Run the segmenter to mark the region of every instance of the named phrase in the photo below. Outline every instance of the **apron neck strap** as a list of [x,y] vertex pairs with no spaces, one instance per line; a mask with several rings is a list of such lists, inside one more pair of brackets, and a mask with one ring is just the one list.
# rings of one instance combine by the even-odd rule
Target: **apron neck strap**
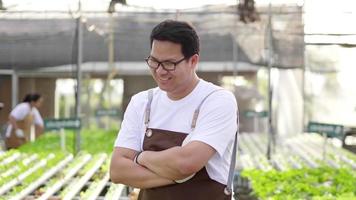
[[146,105],[145,114],[145,126],[147,130],[149,124],[150,118],[151,105],[153,98],[153,89],[149,89],[151,90],[148,90],[148,100]]
[[191,129],[193,132],[194,128],[195,130],[196,124],[200,110],[201,107],[207,98],[214,93],[221,90],[225,90],[223,89],[218,89],[214,90],[204,97],[204,99],[200,102],[199,106],[195,109],[193,116],[193,117],[191,125]]
[[233,193],[232,192],[233,180],[235,171],[236,157],[238,156],[237,147],[239,140],[239,113],[237,113],[237,130],[235,136],[233,148],[231,159],[227,184],[225,190],[224,189],[225,194],[229,195]]

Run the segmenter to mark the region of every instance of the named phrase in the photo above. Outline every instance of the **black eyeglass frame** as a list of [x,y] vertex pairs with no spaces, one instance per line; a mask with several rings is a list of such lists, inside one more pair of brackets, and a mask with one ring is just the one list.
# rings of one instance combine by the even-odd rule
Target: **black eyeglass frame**
[[[145,60],[148,66],[153,69],[156,70],[160,67],[158,66],[162,66],[163,69],[167,71],[173,71],[175,70],[177,65],[186,59],[186,57],[184,57],[181,59],[175,62],[171,61],[161,61],[161,62],[156,60],[156,59],[150,56],[148,56]],[[174,68],[170,69],[167,69],[164,65],[163,63],[166,63],[169,62],[173,64]],[[158,63],[156,67],[154,67],[150,65],[148,64],[150,63],[148,63],[150,59],[153,60]]]

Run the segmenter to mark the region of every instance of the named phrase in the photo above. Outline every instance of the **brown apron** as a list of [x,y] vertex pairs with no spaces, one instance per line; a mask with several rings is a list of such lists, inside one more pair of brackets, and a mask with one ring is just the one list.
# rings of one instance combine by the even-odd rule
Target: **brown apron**
[[[220,183],[214,180],[210,179],[205,167],[196,173],[194,177],[185,182],[166,186],[147,189],[141,189],[139,195],[138,200],[231,200],[231,194],[227,195],[224,192],[226,185]],[[183,141],[188,134],[184,133],[170,131],[166,130],[154,129],[149,129],[148,126],[150,110],[150,106],[151,102],[148,102],[146,109],[146,114],[145,121],[146,127],[146,132],[143,143],[143,151],[160,151],[177,146],[181,146]],[[193,120],[197,118],[197,115]]]
[[16,133],[14,128],[12,128],[10,135],[10,137],[6,137],[5,142],[6,147],[7,149],[16,148],[24,144],[30,140],[31,127],[33,123],[33,118],[32,114],[28,114],[24,119],[16,122],[19,129],[22,129],[24,133],[24,138],[17,137]]

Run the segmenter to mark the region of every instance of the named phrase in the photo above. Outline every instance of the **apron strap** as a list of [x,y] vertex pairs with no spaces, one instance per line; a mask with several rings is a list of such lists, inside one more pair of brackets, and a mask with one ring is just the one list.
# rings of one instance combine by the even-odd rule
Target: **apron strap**
[[198,107],[196,108],[194,112],[192,121],[191,126],[191,130],[193,131],[195,129],[197,120],[200,110],[200,109],[202,105],[209,96],[214,93],[221,90],[225,90],[223,89],[217,89],[215,90],[214,90],[211,92],[206,96],[205,97],[200,103]]
[[151,105],[153,98],[153,89],[149,89],[148,92],[148,100],[146,105],[145,114],[145,126],[147,130],[149,124],[150,118]]
[[[237,154],[237,148],[239,133],[239,115],[237,112],[237,131],[235,135],[234,141],[232,154],[231,157],[231,161],[229,169],[228,179],[226,187],[224,190],[224,192],[227,196],[228,195],[232,194],[232,189],[233,181],[235,170],[235,166]],[[197,108],[194,113],[192,122],[191,127],[192,131],[195,129],[197,120],[200,110],[201,107],[205,100],[212,94],[223,89],[218,89],[209,93],[201,102]]]
[[228,195],[232,194],[233,179],[234,177],[235,170],[236,158],[238,155],[237,151],[237,147],[239,139],[239,113],[237,113],[237,130],[235,136],[234,144],[233,147],[233,151],[232,153],[230,166],[229,171],[228,179],[226,187],[224,191],[225,194]]

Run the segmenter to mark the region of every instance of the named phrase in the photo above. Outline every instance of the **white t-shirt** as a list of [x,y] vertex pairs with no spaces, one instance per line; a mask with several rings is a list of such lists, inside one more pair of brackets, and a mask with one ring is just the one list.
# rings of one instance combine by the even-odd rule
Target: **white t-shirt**
[[[10,115],[16,119],[16,121],[18,121],[22,120],[31,112],[34,118],[34,124],[36,125],[43,126],[44,124],[44,122],[37,108],[33,107],[31,108],[30,104],[26,102],[23,102],[19,104],[11,111]],[[12,125],[10,124],[7,129],[6,132],[6,136],[9,137],[12,129]]]
[[[200,111],[194,131],[192,132],[191,127],[194,111],[208,94],[213,91],[222,88],[205,81],[201,79],[193,91],[188,95],[182,99],[175,101],[169,99],[165,91],[155,87],[151,109],[149,128],[161,129],[189,134],[187,140],[192,141],[200,141],[209,145],[215,149],[217,153],[208,161],[206,168],[210,178],[223,184],[227,183],[228,174],[234,140],[237,128],[237,105],[236,100],[233,94],[226,90],[222,90],[215,92],[209,96],[201,106]],[[145,130],[144,117],[148,92],[144,91],[133,96],[128,106],[117,138],[115,144],[116,147],[124,147],[138,151],[142,151]]]

